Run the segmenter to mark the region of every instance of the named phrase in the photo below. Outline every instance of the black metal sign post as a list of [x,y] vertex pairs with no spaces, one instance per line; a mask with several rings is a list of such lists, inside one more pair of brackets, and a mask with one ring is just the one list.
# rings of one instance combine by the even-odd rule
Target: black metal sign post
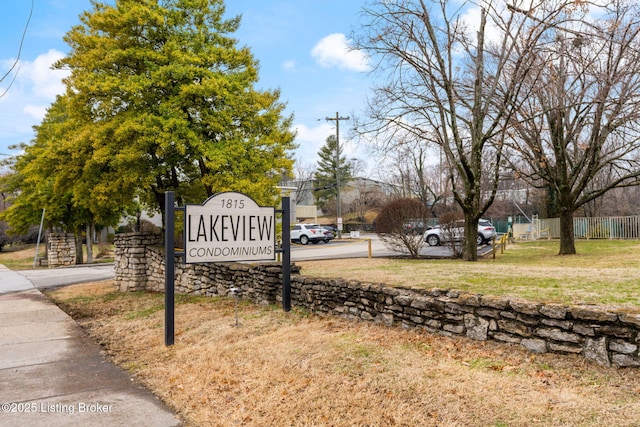
[[175,316],[174,317],[175,307],[174,297],[175,281],[175,256],[184,254],[182,253],[175,254],[175,210],[184,210],[184,208],[175,208],[175,193],[169,190],[165,194],[165,346],[170,346],[174,344]]
[[282,213],[282,248],[276,251],[283,253],[282,260],[282,279],[283,283],[282,296],[282,305],[283,311],[287,312],[291,310],[291,279],[291,254],[290,231],[290,224],[291,220],[290,211],[290,197],[282,197],[282,209],[275,212]]
[[170,346],[174,344],[174,296],[175,274],[175,247],[174,242],[175,220],[174,202],[175,196],[173,192],[169,191],[165,193],[165,346]]

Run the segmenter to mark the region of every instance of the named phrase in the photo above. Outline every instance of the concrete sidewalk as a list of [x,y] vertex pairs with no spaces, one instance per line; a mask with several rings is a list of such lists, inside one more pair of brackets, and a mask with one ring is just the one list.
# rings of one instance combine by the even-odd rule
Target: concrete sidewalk
[[18,273],[8,269],[4,265],[0,264],[0,294],[11,292],[20,291],[30,289],[34,289],[34,285],[27,279]]
[[151,426],[181,426],[179,419],[148,390],[135,382],[127,372],[108,361],[101,353],[100,346],[91,339],[74,320],[52,303],[28,280],[17,273],[0,266],[0,426],[122,426],[140,425]]

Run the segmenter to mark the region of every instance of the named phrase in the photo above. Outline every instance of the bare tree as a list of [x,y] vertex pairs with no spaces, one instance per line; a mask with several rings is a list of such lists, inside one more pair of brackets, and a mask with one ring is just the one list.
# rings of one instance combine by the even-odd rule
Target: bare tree
[[365,178],[366,171],[367,167],[367,163],[363,159],[357,158],[349,158],[348,162],[352,177],[361,177]]
[[408,142],[399,147],[398,165],[404,163],[408,169],[408,185],[412,192],[420,201],[426,205],[432,205],[438,202],[444,195],[444,189],[447,185],[443,185],[442,172],[441,165],[430,164],[429,159],[430,152],[427,146],[418,142]]
[[578,210],[577,215],[584,216],[627,216],[640,215],[640,206],[637,204],[640,199],[640,186],[633,187],[623,187],[613,189],[600,198],[586,204]]
[[364,220],[365,214],[368,207],[369,198],[368,195],[369,191],[368,190],[367,180],[355,178],[349,185],[354,188],[351,190],[354,192],[355,196],[351,202],[349,208],[349,212],[356,212],[358,216],[358,220],[360,221]]
[[[566,24],[554,26],[548,33],[545,42],[538,45],[531,63],[537,74],[536,79],[526,78],[525,83],[530,86],[526,97],[513,99],[518,106],[517,115],[512,116],[514,133],[508,143],[509,149],[519,153],[515,167],[530,184],[547,190],[550,201],[560,219],[560,255],[576,254],[573,220],[574,213],[580,208],[591,204],[613,188],[640,185],[640,159],[638,155],[640,147],[640,7],[633,1],[607,0],[599,7],[591,2],[583,2],[581,7],[566,11]],[[530,10],[518,10],[525,16]]]
[[[479,219],[492,203],[496,193],[502,164],[502,148],[508,124],[518,105],[512,101],[518,97],[530,68],[531,51],[540,37],[561,12],[553,1],[527,0],[528,5],[535,4],[531,17],[506,7],[502,1],[488,1],[453,3],[445,0],[377,0],[364,12],[370,21],[360,34],[355,36],[357,47],[368,52],[378,59],[377,71],[386,82],[375,89],[368,113],[369,121],[358,124],[360,131],[374,134],[389,142],[395,132],[410,133],[425,144],[434,143],[441,148],[447,165],[454,198],[464,213],[465,227],[464,260],[477,260],[476,231]],[[474,14],[480,19],[474,24],[467,18]],[[518,5],[525,1],[515,0]]]
[[380,170],[383,174],[385,181],[394,184],[398,190],[395,197],[413,197],[418,199],[426,206],[430,208],[433,216],[437,216],[434,212],[446,210],[448,201],[451,197],[450,185],[447,179],[447,168],[441,156],[438,161],[437,151],[429,148],[424,142],[405,140],[399,143],[386,144],[383,148],[389,150],[381,153],[381,166]]
[[303,164],[300,160],[296,160],[294,170],[295,178],[293,182],[296,188],[296,194],[295,192],[296,201],[295,199],[296,204],[302,204],[306,192],[312,191],[315,170],[315,166],[311,164]]
[[358,221],[365,221],[368,210],[378,210],[386,204],[390,198],[383,190],[380,183],[369,179],[359,178],[355,178],[348,184],[348,192],[353,195],[349,206],[349,212],[357,213],[358,217]]
[[376,219],[376,232],[385,246],[389,249],[407,254],[412,258],[418,258],[420,250],[425,244],[422,231],[430,216],[430,212],[421,202],[416,199],[404,198],[395,200],[385,205],[379,214]]
[[400,150],[391,150],[386,153],[377,153],[380,155],[377,167],[377,173],[380,179],[392,185],[394,189],[394,197],[399,198],[407,198],[415,196],[410,188],[411,176],[411,168],[403,154]]

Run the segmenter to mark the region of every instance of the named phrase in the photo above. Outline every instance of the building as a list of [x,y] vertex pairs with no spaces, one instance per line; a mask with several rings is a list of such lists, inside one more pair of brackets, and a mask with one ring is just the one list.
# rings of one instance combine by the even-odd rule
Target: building
[[[379,207],[387,201],[389,197],[395,196],[401,193],[401,189],[397,186],[368,178],[360,177],[356,177],[342,184],[340,194],[342,209],[342,213],[353,212],[364,214],[366,210],[375,207]],[[296,220],[300,222],[305,221],[317,222],[317,218],[326,214],[322,210],[317,207],[314,193],[316,181],[313,179],[305,181],[291,181],[284,184],[287,188],[294,189],[290,194],[295,203]]]

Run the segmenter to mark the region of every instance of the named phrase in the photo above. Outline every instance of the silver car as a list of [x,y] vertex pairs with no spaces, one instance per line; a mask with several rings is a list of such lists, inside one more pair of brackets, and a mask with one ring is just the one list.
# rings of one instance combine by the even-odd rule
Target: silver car
[[[464,221],[458,221],[456,226],[452,227],[449,233],[444,233],[440,226],[436,226],[429,229],[424,233],[424,241],[431,246],[437,246],[451,238],[456,241],[461,241],[464,237]],[[477,244],[480,245],[487,243],[496,236],[496,231],[491,222],[485,219],[480,219],[478,225],[477,240]]]

